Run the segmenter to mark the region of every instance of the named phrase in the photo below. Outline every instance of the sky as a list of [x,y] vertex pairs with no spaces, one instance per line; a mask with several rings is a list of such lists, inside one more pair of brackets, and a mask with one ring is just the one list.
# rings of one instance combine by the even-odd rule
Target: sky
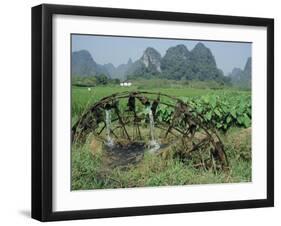
[[140,38],[128,37],[106,36],[84,35],[72,35],[72,51],[87,50],[90,52],[95,62],[102,64],[111,63],[115,66],[128,62],[129,58],[130,58],[134,61],[140,58],[147,47],[153,47],[160,53],[163,58],[168,48],[179,44],[183,44],[191,51],[198,42],[202,43],[211,50],[216,60],[217,67],[223,70],[224,74],[226,75],[232,71],[236,67],[243,69],[248,58],[252,55],[251,43],[214,41],[192,40],[161,39],[157,38]]

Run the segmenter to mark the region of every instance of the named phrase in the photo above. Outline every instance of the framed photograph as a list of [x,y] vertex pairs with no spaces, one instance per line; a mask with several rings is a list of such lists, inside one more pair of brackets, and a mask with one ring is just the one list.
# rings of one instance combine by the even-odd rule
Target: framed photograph
[[265,207],[274,206],[274,19],[152,11],[43,4],[32,8],[32,217],[41,221],[46,221],[126,216]]

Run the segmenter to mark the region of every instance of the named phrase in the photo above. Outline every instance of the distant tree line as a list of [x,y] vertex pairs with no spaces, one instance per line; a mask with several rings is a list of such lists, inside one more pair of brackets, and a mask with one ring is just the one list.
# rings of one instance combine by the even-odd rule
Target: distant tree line
[[120,84],[120,80],[116,78],[114,79],[109,78],[104,74],[99,74],[101,75],[91,76],[80,76],[78,75],[72,76],[72,85],[76,86],[85,87],[91,87],[101,85],[118,84]]

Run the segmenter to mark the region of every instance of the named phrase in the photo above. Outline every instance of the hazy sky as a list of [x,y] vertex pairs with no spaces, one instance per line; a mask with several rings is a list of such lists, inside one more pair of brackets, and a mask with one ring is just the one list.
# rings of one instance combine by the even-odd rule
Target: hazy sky
[[[113,65],[117,66],[123,63],[127,63],[128,59],[130,58],[134,61],[140,58],[147,47],[153,47],[160,53],[163,58],[168,48],[180,44],[184,44],[190,51],[200,41],[185,40],[145,38],[118,37],[86,35],[72,35],[72,51],[75,51],[84,49],[89,51],[96,62],[100,64],[112,63]],[[211,41],[201,41],[206,47],[210,48],[216,60],[218,68],[222,69],[226,76],[235,67],[244,68],[247,58],[251,56],[251,44],[249,43],[221,42]]]

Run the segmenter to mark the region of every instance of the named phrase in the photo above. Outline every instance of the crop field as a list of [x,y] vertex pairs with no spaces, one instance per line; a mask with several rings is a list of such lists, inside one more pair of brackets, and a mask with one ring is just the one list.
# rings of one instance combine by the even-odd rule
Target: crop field
[[[221,138],[228,158],[229,165],[229,169],[225,171],[207,167],[196,167],[188,161],[184,161],[179,155],[173,155],[165,153],[158,155],[154,155],[144,151],[141,161],[127,165],[126,168],[116,165],[112,166],[111,161],[102,149],[101,145],[96,143],[92,134],[89,134],[83,144],[74,143],[72,146],[72,190],[88,189],[111,188],[120,188],[154,186],[176,185],[199,184],[222,183],[251,182],[251,92],[238,90],[229,88],[221,89],[199,88],[180,86],[159,86],[161,87],[154,86],[147,89],[143,86],[120,87],[119,85],[109,85],[107,86],[85,87],[72,86],[72,125],[95,103],[106,96],[116,93],[128,91],[146,91],[165,94],[176,97],[189,104],[202,118],[202,122],[206,127],[215,129]],[[161,122],[171,122],[173,113],[173,109],[166,106],[162,106],[158,108],[155,118]],[[121,103],[122,107],[126,108],[126,103]]]

